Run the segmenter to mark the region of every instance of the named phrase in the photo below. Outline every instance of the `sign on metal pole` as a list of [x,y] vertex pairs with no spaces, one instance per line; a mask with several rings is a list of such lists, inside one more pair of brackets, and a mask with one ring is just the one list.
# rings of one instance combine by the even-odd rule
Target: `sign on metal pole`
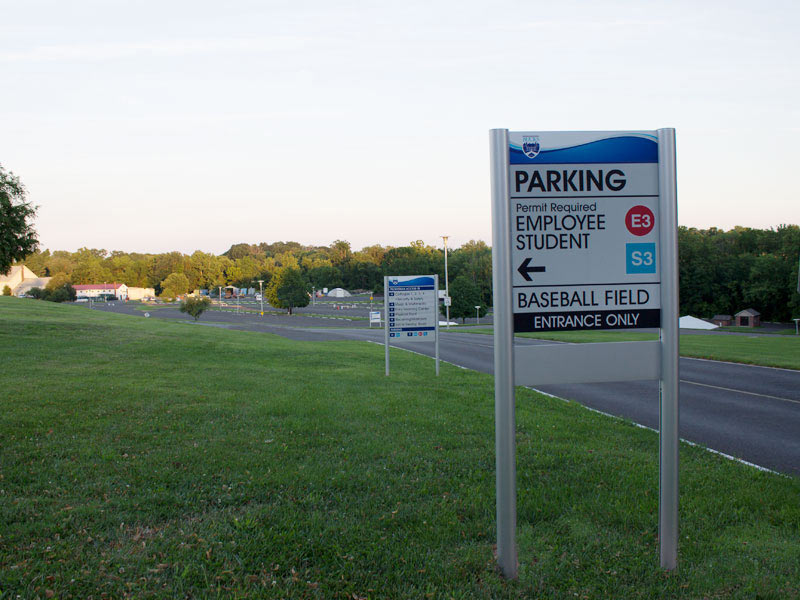
[[[536,386],[545,384],[660,379],[660,551],[662,568],[673,569],[677,561],[678,427],[678,347],[677,226],[674,130],[615,132],[514,132],[491,130],[493,227],[493,279],[495,299],[495,365],[498,561],[505,576],[517,577],[515,537],[516,522],[515,411],[514,385]],[[513,347],[514,332],[625,329],[660,328],[660,341],[627,343]]]
[[390,342],[410,342],[433,341],[435,345],[435,372],[439,375],[439,344],[438,275],[414,275],[410,276],[384,276],[385,326],[385,373],[389,376],[389,350]]

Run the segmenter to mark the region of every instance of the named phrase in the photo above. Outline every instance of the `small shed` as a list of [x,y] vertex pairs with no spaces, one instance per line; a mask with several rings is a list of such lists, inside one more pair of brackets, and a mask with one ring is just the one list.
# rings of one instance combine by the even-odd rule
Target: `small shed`
[[715,325],[720,326],[733,326],[733,317],[730,315],[722,314],[714,315],[714,316],[711,320]]
[[741,327],[760,327],[760,313],[754,309],[748,308],[736,313],[735,318],[736,326]]

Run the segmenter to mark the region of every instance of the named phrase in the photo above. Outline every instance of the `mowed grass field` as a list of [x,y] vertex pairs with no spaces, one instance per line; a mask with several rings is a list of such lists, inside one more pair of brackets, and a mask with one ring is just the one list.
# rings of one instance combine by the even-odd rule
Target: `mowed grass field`
[[437,379],[430,359],[393,349],[391,378],[383,375],[383,347],[353,342],[299,343],[268,335],[111,314],[31,300],[0,298],[0,390],[0,598],[364,598],[794,598],[800,596],[800,480],[749,468],[694,447],[682,446],[679,569],[668,574],[658,568],[658,453],[657,434],[521,388],[517,393],[520,579],[506,582],[495,570],[493,378],[446,365]]
[[[680,352],[682,356],[792,369],[800,369],[800,336],[751,336],[682,334],[680,338]],[[620,342],[631,341],[657,340],[659,334],[631,331],[573,331],[569,332],[552,332],[518,333],[515,336],[574,343]],[[473,328],[453,331],[464,333],[473,333],[493,336],[493,328]]]

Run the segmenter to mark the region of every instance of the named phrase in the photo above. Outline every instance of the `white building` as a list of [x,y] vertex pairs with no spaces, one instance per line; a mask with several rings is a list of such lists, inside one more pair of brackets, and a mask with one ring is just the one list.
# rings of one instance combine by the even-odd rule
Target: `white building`
[[0,275],[0,295],[7,285],[11,290],[12,295],[19,296],[25,294],[35,287],[44,288],[51,278],[47,277],[38,277],[30,269],[23,265],[17,265],[11,267],[10,271],[5,275]]
[[128,299],[133,300],[154,299],[156,296],[154,288],[128,287]]
[[72,286],[76,292],[77,298],[95,299],[100,298],[122,300],[128,300],[128,289],[127,285],[120,283],[105,283],[101,284],[81,284]]

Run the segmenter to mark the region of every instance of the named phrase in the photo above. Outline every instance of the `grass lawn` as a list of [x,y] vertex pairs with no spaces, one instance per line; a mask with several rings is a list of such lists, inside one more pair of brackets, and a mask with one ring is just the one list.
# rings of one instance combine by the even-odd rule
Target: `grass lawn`
[[796,335],[796,330],[793,328],[782,329],[778,330],[774,329],[767,329],[763,327],[754,327],[756,328],[746,327],[729,326],[725,327],[719,327],[716,331],[723,331],[743,333],[752,333],[778,335]]
[[[680,336],[680,355],[685,356],[792,369],[800,369],[800,337],[776,336],[756,336],[704,335],[685,334]],[[572,331],[570,332],[552,332],[516,333],[516,337],[521,337],[577,343],[618,342],[652,340],[659,339],[657,334],[632,331]],[[494,330],[490,328],[455,330],[461,333],[472,333],[492,335]]]
[[441,377],[435,379],[431,359],[393,349],[391,378],[384,378],[383,347],[355,342],[297,343],[274,336],[91,311],[32,300],[0,298],[0,389],[4,390],[0,424],[0,598],[457,598],[787,598],[800,596],[800,480],[748,468],[691,446],[681,446],[681,529],[678,570],[670,574],[659,570],[657,550],[658,448],[655,433],[522,388],[517,392],[520,579],[505,582],[494,567],[494,438],[492,377],[443,364]]

